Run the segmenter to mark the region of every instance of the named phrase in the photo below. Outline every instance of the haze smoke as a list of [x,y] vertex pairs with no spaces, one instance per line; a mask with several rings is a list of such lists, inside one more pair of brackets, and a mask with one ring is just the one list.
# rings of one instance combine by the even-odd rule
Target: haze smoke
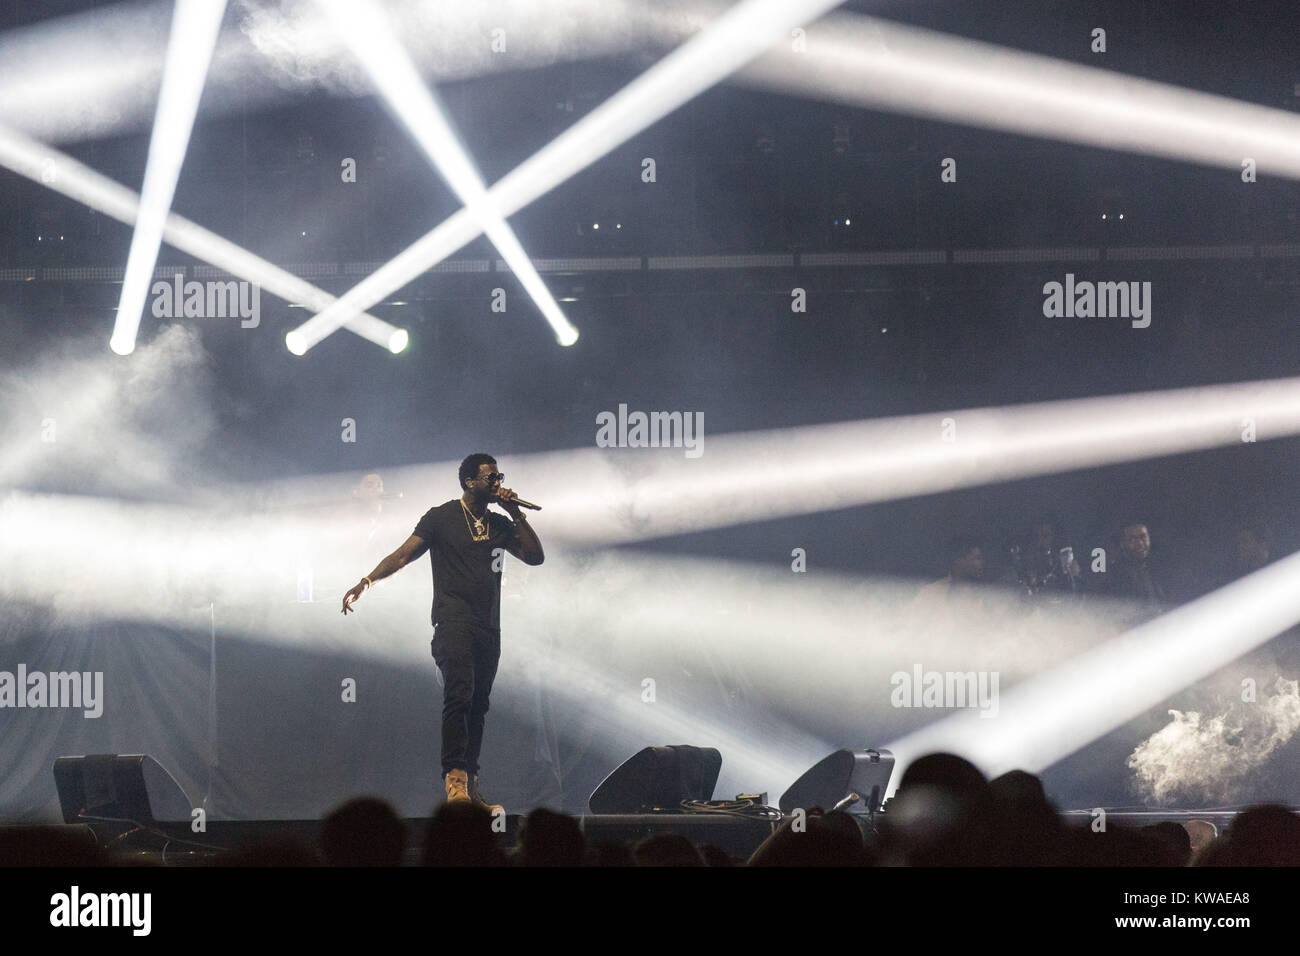
[[1300,682],[1277,677],[1271,694],[1250,702],[1236,701],[1221,713],[1207,716],[1197,712],[1169,711],[1173,721],[1138,745],[1129,758],[1128,767],[1136,774],[1138,789],[1146,800],[1159,804],[1198,801],[1216,805],[1230,804],[1245,798],[1257,770],[1300,729]]

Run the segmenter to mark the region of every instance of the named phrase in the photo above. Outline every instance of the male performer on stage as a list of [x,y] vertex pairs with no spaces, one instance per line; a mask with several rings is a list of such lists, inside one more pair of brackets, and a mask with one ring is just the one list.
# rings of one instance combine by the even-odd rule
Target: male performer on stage
[[[419,521],[412,535],[344,596],[342,614],[374,582],[393,574],[428,551],[431,558],[434,589],[432,653],[444,681],[441,758],[447,801],[467,800],[493,811],[501,808],[488,803],[479,792],[477,774],[485,717],[500,655],[500,573],[505,551],[534,567],[544,561],[542,545],[522,513],[514,492],[501,486],[504,475],[497,472],[495,459],[482,453],[469,455],[458,468],[462,497],[430,509]],[[492,501],[503,507],[513,521],[486,509]]]

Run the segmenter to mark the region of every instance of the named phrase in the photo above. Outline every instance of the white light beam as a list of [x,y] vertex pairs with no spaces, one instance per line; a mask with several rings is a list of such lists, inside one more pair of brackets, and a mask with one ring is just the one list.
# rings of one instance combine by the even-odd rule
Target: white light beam
[[870,17],[838,13],[808,30],[808,54],[797,58],[772,54],[756,60],[736,79],[777,91],[956,123],[1241,171],[1244,160],[1254,159],[1258,174],[1300,179],[1300,117],[1291,112]]
[[[635,424],[625,406],[603,414],[610,426],[599,447],[528,456],[528,495],[546,506],[548,534],[565,541],[610,544],[702,531],[706,529],[820,512],[1207,449],[1240,446],[1248,424],[1259,441],[1300,435],[1300,377],[998,407],[961,409],[870,420],[708,436],[702,411],[697,413],[691,448],[685,440],[686,412],[675,435],[661,422],[658,447],[636,447],[628,439]],[[837,479],[809,493],[808,462],[833,461]],[[719,507],[714,488],[700,479],[701,469],[728,475],[728,507]],[[649,445],[649,426],[643,421],[641,436]]]
[[226,7],[226,0],[176,0],[159,98],[151,136],[139,210],[132,238],[110,347],[122,356],[132,352],[162,239],[163,230],[184,160],[205,80]]
[[[148,129],[161,74],[170,1],[136,0],[46,19],[0,32],[0,122],[50,144],[129,135]],[[393,0],[385,5],[417,65],[440,83],[547,68],[559,64],[637,54],[646,49],[670,49],[696,28],[687,16],[665,17],[665,8],[629,0],[475,0],[472,18],[459,5],[418,0]],[[342,53],[341,44],[312,4],[297,2],[271,3],[243,0],[217,44],[205,93],[205,115],[224,116],[267,111],[314,92],[357,98],[370,92]],[[502,56],[483,42],[482,23],[509,28],[509,56]]]
[[551,326],[562,346],[573,345],[579,335],[541,278],[515,234],[487,200],[485,184],[460,141],[435,93],[425,86],[408,52],[395,38],[392,26],[382,8],[371,0],[318,0],[337,30],[370,75],[378,90],[464,205],[480,229],[486,233]]
[[[1243,439],[1248,424],[1257,443],[1300,436],[1300,381],[1297,377],[997,407],[942,410],[922,414],[716,435],[695,434],[694,450],[664,431],[660,447],[635,447],[614,427],[608,447],[583,447],[515,455],[502,468],[521,478],[520,493],[543,504],[547,539],[578,546],[614,545],[873,504],[1034,477],[1235,446],[1248,455],[1258,446]],[[338,476],[256,483],[258,492],[274,492],[287,500],[324,499]],[[386,468],[384,477],[406,487],[437,486],[455,461]],[[837,480],[809,492],[808,461],[833,461]],[[700,479],[701,469],[728,475],[728,504],[720,508],[715,488]],[[600,415],[632,417],[625,408]],[[944,440],[950,418],[952,441]]]

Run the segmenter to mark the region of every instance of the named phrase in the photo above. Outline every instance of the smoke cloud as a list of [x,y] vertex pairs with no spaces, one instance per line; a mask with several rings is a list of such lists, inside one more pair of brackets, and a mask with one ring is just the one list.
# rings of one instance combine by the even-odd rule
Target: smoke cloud
[[108,496],[172,498],[179,486],[192,485],[203,472],[200,455],[216,427],[207,357],[196,328],[177,324],[166,327],[127,357],[117,356],[107,349],[107,335],[60,342],[59,354],[45,353],[26,366],[0,371],[0,446],[6,449],[0,464],[0,485]]
[[1171,722],[1140,744],[1129,757],[1128,766],[1135,774],[1137,785],[1144,799],[1159,804],[1199,801],[1221,806],[1247,798],[1249,789],[1256,784],[1255,773],[1300,730],[1300,682],[1277,677],[1271,694],[1250,702],[1235,701],[1222,712],[1208,716],[1198,712],[1170,710]]

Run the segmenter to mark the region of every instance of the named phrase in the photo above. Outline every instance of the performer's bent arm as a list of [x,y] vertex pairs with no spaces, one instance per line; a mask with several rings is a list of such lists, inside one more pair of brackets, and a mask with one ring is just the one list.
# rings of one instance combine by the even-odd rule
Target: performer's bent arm
[[532,566],[541,565],[544,561],[544,554],[540,540],[523,514],[521,508],[511,500],[515,493],[509,488],[499,488],[495,499],[498,504],[507,511],[513,521],[517,531],[517,539],[507,550],[515,557]]
[[540,540],[528,521],[520,514],[512,515],[518,535],[516,542],[508,549],[511,554],[531,566],[541,565],[544,561],[544,554]]
[[428,549],[428,543],[416,535],[411,535],[400,547],[382,560],[370,573],[344,595],[342,613],[346,614],[352,609],[351,604],[373,583],[391,575],[422,556]]

